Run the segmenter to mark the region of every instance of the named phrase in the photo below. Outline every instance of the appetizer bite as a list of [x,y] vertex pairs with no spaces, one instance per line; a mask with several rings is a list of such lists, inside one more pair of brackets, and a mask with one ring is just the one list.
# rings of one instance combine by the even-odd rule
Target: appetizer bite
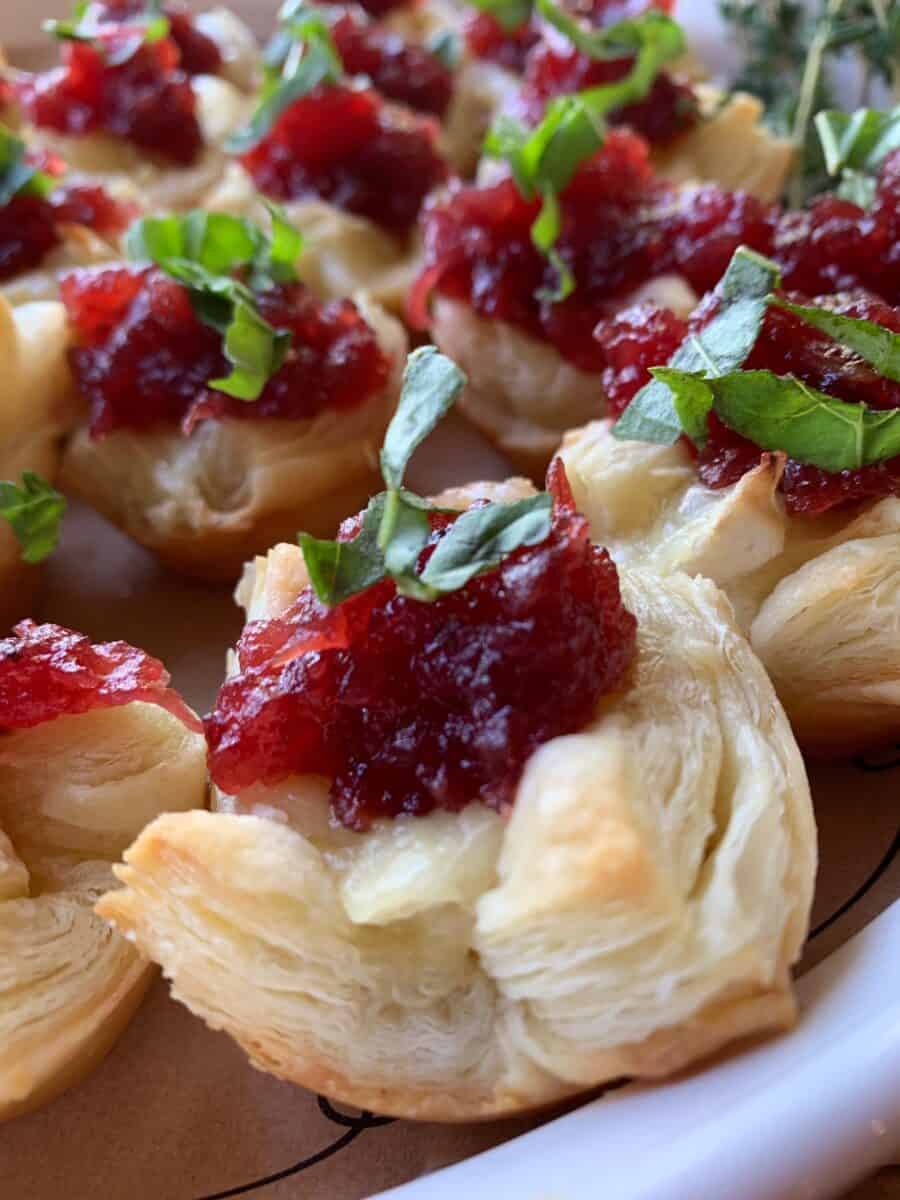
[[244,219],[221,213],[194,212],[185,217],[147,218],[131,229],[126,243],[134,264],[80,270],[63,277],[61,290],[74,341],[69,357],[75,382],[91,413],[67,445],[62,471],[63,484],[172,566],[198,576],[235,579],[245,559],[302,526],[330,535],[349,506],[364,503],[377,485],[376,451],[395,407],[406,349],[402,326],[364,298],[320,301],[293,269],[303,247],[297,231],[272,207],[270,237]]
[[[721,283],[686,321],[664,309],[639,306],[600,326],[598,333],[610,363],[605,376],[607,403],[618,419],[595,422],[565,438],[562,454],[578,504],[591,521],[593,534],[610,548],[617,562],[707,576],[724,588],[777,689],[802,745],[813,752],[839,756],[900,737],[900,634],[895,617],[900,581],[900,309],[859,285],[879,277],[885,293],[898,302],[896,267],[886,260],[879,272],[876,246],[895,243],[900,153],[886,162],[871,212],[856,209],[855,251],[842,262],[817,259],[823,242],[807,241],[805,254],[789,255],[785,268],[745,250],[738,251]],[[847,218],[854,205],[828,198],[804,220],[813,226],[826,209]],[[800,288],[831,283],[841,291],[808,295]],[[835,236],[839,221],[824,230]]]
[[29,153],[24,143],[0,124],[0,290],[13,304],[58,297],[58,276],[62,270],[115,258],[119,237],[138,211],[138,205],[113,196],[102,187],[65,182],[65,164],[54,155]]
[[65,313],[60,303],[42,302],[23,304],[15,309],[0,295],[0,360],[3,364],[3,388],[0,403],[0,519],[0,582],[0,633],[5,633],[12,622],[30,612],[40,573],[37,566],[55,547],[64,500],[52,488],[59,470],[62,439],[77,419],[78,405],[66,358],[68,342]]
[[427,347],[410,357],[401,403],[380,455],[386,489],[330,543],[301,535],[300,546],[280,545],[249,568],[238,593],[249,619],[206,731],[219,812],[163,816],[144,831],[116,871],[125,888],[103,898],[97,909],[164,967],[177,997],[215,1028],[227,1030],[261,1068],[365,1108],[426,1119],[464,1120],[531,1109],[624,1075],[664,1076],[745,1035],[782,1029],[795,1019],[789,972],[805,936],[815,865],[815,834],[804,768],[779,703],[718,590],[709,582],[617,570],[575,509],[561,463],[553,463],[545,493],[520,480],[458,488],[431,503],[403,488],[405,464],[465,382],[455,366]]
[[568,118],[551,117],[533,134],[514,124],[499,123],[488,140],[488,152],[508,162],[510,174],[494,181],[452,188],[429,205],[423,217],[425,248],[422,269],[409,298],[409,318],[415,328],[428,328],[435,342],[464,366],[470,382],[460,402],[464,414],[522,470],[539,478],[565,431],[602,411],[602,374],[607,357],[592,334],[599,318],[625,307],[636,294],[651,294],[681,311],[691,311],[698,294],[714,286],[741,242],[768,249],[778,211],[744,192],[727,192],[713,184],[677,188],[653,173],[645,140],[622,128],[596,135],[597,115],[574,96],[564,102]]
[[283,204],[291,220],[309,239],[303,263],[304,276],[322,295],[341,297],[364,287],[375,300],[394,310],[401,310],[419,253],[416,224],[425,196],[447,177],[447,167],[438,150],[438,122],[386,101],[375,89],[347,76],[326,16],[300,9],[299,16],[286,18],[269,65],[260,103],[248,126],[233,137],[229,144],[240,156],[209,200],[210,208],[257,217],[264,196]]
[[49,29],[61,42],[61,65],[36,75],[19,74],[13,81],[28,144],[60,155],[79,174],[114,186],[125,180],[138,188],[148,208],[183,209],[199,203],[218,181],[225,167],[224,139],[244,118],[248,103],[239,90],[219,74],[191,74],[182,57],[196,52],[195,30],[187,41],[184,27],[152,12],[148,5],[88,5],[74,20],[49,22]]
[[152,963],[93,913],[93,904],[113,883],[111,864],[147,822],[164,810],[179,811],[204,805],[206,790],[205,748],[199,721],[170,687],[162,663],[123,642],[92,644],[87,637],[56,626],[23,621],[0,645],[0,1066],[0,1120],[34,1109],[81,1079],[107,1053],[134,1013],[153,975]]

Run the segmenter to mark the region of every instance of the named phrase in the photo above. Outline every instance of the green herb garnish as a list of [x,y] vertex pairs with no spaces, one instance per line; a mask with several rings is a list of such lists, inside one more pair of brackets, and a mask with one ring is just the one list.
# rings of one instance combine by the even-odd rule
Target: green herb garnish
[[296,264],[302,250],[302,237],[275,205],[267,204],[273,226],[269,236],[248,220],[221,213],[196,210],[182,216],[151,217],[140,220],[129,229],[125,239],[126,252],[133,261],[149,261],[186,286],[197,317],[223,335],[223,350],[233,369],[227,377],[209,381],[209,387],[245,401],[257,400],[268,380],[282,364],[293,340],[291,332],[273,328],[259,313],[254,291],[297,280]]
[[66,503],[65,498],[40,476],[25,470],[18,485],[10,481],[0,481],[0,514],[10,525],[21,546],[21,557],[26,563],[36,564],[48,557],[58,544]]
[[874,109],[861,109],[851,114],[836,110],[824,110],[816,115],[814,124],[820,140],[827,172],[831,177],[840,176],[837,195],[869,209],[875,197],[878,171],[889,154],[900,147],[900,106],[892,110],[885,112]]
[[372,498],[365,512],[360,533],[350,542],[320,540],[302,532],[298,538],[314,592],[322,603],[333,606],[389,576],[400,593],[427,603],[466,584],[471,579],[496,567],[512,550],[544,541],[550,532],[552,498],[546,491],[512,504],[491,503],[473,507],[456,518],[420,572],[417,563],[431,536],[429,512],[438,511],[429,501],[405,489],[402,482],[411,456],[448,411],[467,382],[462,372],[432,345],[415,350],[408,358],[398,408],[386,434],[380,458],[382,475],[388,490]]
[[[778,286],[780,275],[776,264],[744,246],[735,252],[716,290],[720,300],[718,313],[701,332],[689,336],[670,359],[668,366],[680,375],[714,376],[727,374],[742,365],[757,339],[772,289]],[[674,391],[665,370],[659,370],[652,381],[639,390],[612,429],[619,439],[672,444],[686,431],[699,446],[706,440],[706,420],[697,420],[686,390]]]
[[769,303],[790,312],[811,326],[819,330],[869,363],[882,377],[900,383],[900,335],[877,323],[836,313],[824,308],[799,305],[777,296],[770,296]]
[[514,32],[526,24],[531,17],[533,6],[532,0],[469,0],[469,3],[480,11],[492,16],[503,29],[508,32]]
[[448,70],[457,70],[462,60],[462,48],[459,35],[451,30],[438,30],[427,39],[425,45],[427,50],[443,64]]
[[566,298],[574,289],[576,283],[569,267],[554,250],[562,225],[560,197],[582,163],[602,146],[606,135],[605,115],[614,109],[638,101],[648,93],[662,65],[681,54],[685,46],[683,31],[670,17],[651,9],[635,19],[618,23],[603,30],[587,32],[548,0],[537,0],[542,14],[565,31],[575,27],[569,36],[580,38],[579,49],[590,46],[585,52],[594,57],[620,57],[624,54],[634,54],[633,67],[622,80],[551,100],[541,122],[533,131],[503,114],[493,124],[483,147],[486,156],[507,161],[518,189],[526,200],[541,198],[541,209],[531,228],[532,242],[555,268],[556,286],[537,293],[540,300],[553,303]]
[[842,68],[861,66],[863,103],[870,103],[874,84],[880,81],[896,90],[900,75],[900,5],[879,0],[771,0],[763,5],[752,0],[719,0],[719,8],[741,48],[744,67],[732,86],[756,95],[764,104],[767,124],[778,134],[792,138],[798,150],[798,162],[790,190],[791,203],[798,207],[805,198],[830,186],[825,161],[813,124],[814,113],[835,107],[834,81]]
[[27,163],[27,149],[24,142],[17,138],[4,126],[0,125],[0,206],[8,204],[16,195],[31,195],[45,198],[52,192],[56,185],[54,177]]
[[[120,65],[129,59],[143,43],[154,43],[168,36],[170,29],[170,23],[163,13],[161,0],[147,0],[142,12],[117,20],[113,18],[106,22],[98,21],[96,11],[90,0],[78,0],[73,9],[71,18],[45,21],[42,26],[43,31],[60,40],[90,43],[103,54],[108,64],[112,66]],[[101,38],[104,24],[122,27],[134,27],[134,37],[126,40],[114,49]]]
[[229,138],[225,146],[231,153],[241,153],[251,148],[267,135],[281,114],[295,101],[309,93],[322,83],[338,83],[343,75],[343,65],[332,37],[328,18],[321,11],[298,0],[289,0],[279,12],[280,28],[267,47],[264,56],[264,77],[258,104],[248,124]]

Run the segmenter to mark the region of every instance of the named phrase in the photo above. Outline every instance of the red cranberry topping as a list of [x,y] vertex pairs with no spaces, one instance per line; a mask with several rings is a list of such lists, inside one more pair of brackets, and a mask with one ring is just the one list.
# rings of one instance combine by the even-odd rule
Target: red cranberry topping
[[[864,403],[875,409],[900,408],[900,385],[884,378],[857,356],[783,310],[769,309],[757,342],[744,368],[769,370],[781,375],[791,373],[813,387],[848,402]],[[718,310],[715,295],[707,297],[687,323],[662,310],[640,305],[599,326],[597,332],[611,363],[604,377],[614,416],[621,412],[639,388],[649,380],[648,367],[665,363],[686,334],[703,328]],[[780,485],[788,511],[812,516],[844,503],[900,493],[900,456],[868,467],[832,473],[789,459]],[[713,413],[709,419],[709,439],[697,456],[699,477],[710,488],[728,487],[759,464],[762,452],[753,442],[730,430]],[[900,334],[900,310],[864,292],[817,298],[811,302],[847,315],[867,319]],[[811,303],[803,294],[791,294],[798,303]]]
[[398,236],[409,232],[429,191],[447,177],[447,167],[436,151],[437,127],[423,118],[401,117],[387,108],[373,90],[323,85],[293,103],[278,119],[269,134],[240,159],[261,192],[282,201],[318,196],[338,207],[366,217]]
[[[215,41],[198,30],[195,25],[193,15],[179,4],[164,4],[162,10],[169,23],[169,36],[178,48],[180,55],[180,68],[189,75],[216,74],[222,67],[222,55]],[[101,22],[119,23],[125,20],[145,17],[148,9],[147,0],[106,0],[101,4],[95,6],[95,19]]]
[[[536,125],[541,119],[548,103],[553,98],[621,80],[632,69],[633,59],[593,60],[569,45],[548,41],[534,48],[528,56],[518,106],[525,120]],[[648,95],[641,101],[612,111],[608,118],[611,124],[628,125],[652,143],[663,143],[691,128],[698,119],[697,99],[690,85],[674,80],[668,73],[660,72]]]
[[112,52],[134,42],[135,30],[121,25],[99,33],[102,49],[91,43],[69,42],[62,47],[62,66],[27,79],[16,87],[19,99],[30,122],[74,137],[101,131],[130,141],[137,146],[183,166],[194,162],[203,149],[203,138],[197,118],[195,98],[187,75],[180,69],[178,48],[170,38],[137,44],[124,62],[114,65],[108,62],[103,51]]
[[367,75],[377,91],[387,98],[404,104],[416,111],[442,117],[446,111],[452,97],[453,81],[451,72],[436,55],[429,52],[424,46],[409,42],[398,34],[347,11],[341,14],[332,26],[332,35],[347,75]]
[[598,318],[621,298],[652,277],[672,270],[681,273],[698,292],[713,288],[738,245],[745,243],[764,253],[769,250],[775,211],[749,196],[724,192],[714,185],[679,191],[652,176],[646,142],[626,130],[611,131],[602,150],[582,166],[562,196],[563,230],[555,248],[573,272],[578,286],[562,303],[550,304],[536,299],[537,289],[553,287],[554,269],[532,244],[529,231],[540,204],[523,200],[511,179],[489,186],[462,187],[425,210],[425,266],[411,296],[410,315],[415,325],[426,326],[428,297],[433,291],[468,304],[486,318],[508,321],[553,344],[565,358],[587,371],[601,371],[607,361],[602,346],[592,337]]
[[26,729],[64,715],[80,714],[99,708],[110,708],[136,701],[160,705],[197,733],[203,726],[169,684],[169,675],[160,661],[122,641],[94,644],[85,636],[53,624],[38,624],[27,619],[14,627],[13,636],[0,640],[0,730]]
[[807,210],[785,213],[779,221],[774,242],[774,256],[782,266],[785,286],[811,294],[848,291],[863,288],[880,296],[894,306],[900,303],[900,151],[895,151],[885,162],[880,172],[875,202],[869,212],[829,194],[817,200]]
[[[548,479],[556,501],[551,534],[543,544],[514,552],[500,567],[429,605],[397,595],[393,583],[384,581],[328,611],[307,588],[280,619],[249,624],[238,645],[240,672],[225,683],[206,725],[212,775],[218,786],[232,794],[257,782],[271,785],[296,772],[330,776],[333,814],[348,827],[365,830],[376,817],[427,813],[437,808],[457,811],[476,799],[500,811],[511,804],[526,760],[539,745],[556,736],[577,731],[592,719],[599,697],[620,686],[634,654],[636,622],[622,604],[616,568],[605,551],[591,545],[586,520],[575,512],[561,463],[556,463]],[[451,518],[435,518],[432,545],[441,537]],[[359,520],[344,524],[343,537],[353,537]]]
[[518,74],[524,71],[528,54],[540,40],[540,30],[536,22],[531,19],[515,30],[506,30],[491,14],[475,12],[467,19],[464,26],[465,45],[472,56],[492,62]]
[[46,198],[28,195],[15,196],[5,205],[0,207],[0,280],[5,280],[38,266],[61,241],[61,226],[67,224],[84,226],[103,236],[110,236],[122,231],[134,214],[130,206],[117,202],[98,186],[68,186],[58,188]]
[[244,403],[206,387],[207,381],[227,375],[229,368],[223,353],[221,335],[197,319],[187,290],[155,268],[110,267],[79,270],[62,277],[60,294],[80,345],[70,351],[70,362],[80,389],[91,405],[91,434],[99,437],[121,427],[144,428],[160,423],[181,423],[187,433],[201,418],[275,418],[291,420],[310,418],[327,409],[347,410],[365,402],[385,387],[391,364],[352,301],[342,300],[319,304],[301,284],[281,285],[257,296],[260,313],[273,327],[292,330],[296,339],[285,361],[255,403]]
[[398,8],[414,8],[418,0],[381,0],[359,0],[360,7],[370,15],[376,18],[383,17]]

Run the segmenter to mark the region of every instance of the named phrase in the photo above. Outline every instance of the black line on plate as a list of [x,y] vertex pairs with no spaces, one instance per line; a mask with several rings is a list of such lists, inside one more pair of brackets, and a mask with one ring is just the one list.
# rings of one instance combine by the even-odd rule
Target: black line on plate
[[872,889],[887,871],[900,851],[900,831],[899,829],[885,854],[870,874],[849,898],[836,910],[819,924],[809,935],[810,941],[820,935],[844,915]]
[[376,1116],[364,1110],[357,1118],[339,1112],[323,1097],[319,1096],[318,1103],[320,1110],[327,1119],[340,1126],[346,1126],[346,1131],[331,1143],[317,1152],[282,1170],[241,1185],[197,1198],[197,1200],[223,1200],[247,1194],[298,1174],[333,1156],[348,1146],[367,1130],[392,1123],[393,1118]]

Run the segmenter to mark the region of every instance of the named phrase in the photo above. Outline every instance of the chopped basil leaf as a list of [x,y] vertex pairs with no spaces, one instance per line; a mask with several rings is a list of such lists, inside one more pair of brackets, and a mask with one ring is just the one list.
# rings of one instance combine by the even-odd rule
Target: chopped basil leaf
[[463,586],[473,577],[495,568],[512,550],[542,542],[550,533],[552,498],[547,492],[510,504],[493,503],[475,507],[458,516],[440,540],[420,573],[418,563],[431,538],[430,513],[453,511],[439,508],[401,486],[407,463],[415,449],[450,408],[466,381],[461,371],[433,347],[423,347],[409,356],[397,412],[389,427],[381,456],[382,474],[389,489],[369,501],[358,536],[350,543],[322,541],[301,533],[298,538],[316,597],[325,604],[334,605],[390,576],[400,594],[426,603]]
[[531,17],[532,9],[532,0],[469,0],[473,7],[492,16],[505,31],[513,32],[526,24]]
[[851,114],[836,110],[823,110],[816,115],[814,123],[820,140],[828,174],[841,177],[838,195],[868,209],[874,200],[876,187],[876,175],[887,156],[900,147],[900,106],[886,112],[868,108],[860,109]]
[[32,195],[40,197],[47,197],[57,185],[53,177],[28,164],[26,159],[27,151],[25,144],[0,124],[0,206],[8,204],[16,195]]
[[537,0],[537,7],[542,16],[568,39],[576,49],[595,60],[620,58],[632,54],[645,57],[643,72],[648,71],[653,60],[651,83],[660,65],[684,53],[686,46],[684,34],[679,24],[657,9],[650,9],[636,18],[623,20],[601,29],[586,29],[576,17],[550,0]]
[[[272,327],[260,316],[253,291],[297,280],[295,262],[302,248],[302,238],[276,206],[268,205],[272,223],[271,237],[247,220],[226,214],[196,210],[181,216],[153,217],[140,220],[129,229],[125,241],[126,252],[132,260],[150,261],[187,287],[198,318],[222,334],[224,354],[234,369],[226,377],[209,381],[208,386],[244,401],[257,400],[270,377],[280,368],[291,345],[292,333]],[[246,274],[247,284],[234,277],[235,272]]]
[[[626,77],[616,82],[551,100],[539,125],[531,131],[505,114],[498,117],[487,135],[483,149],[485,156],[507,161],[517,187],[525,200],[541,197],[542,207],[531,228],[532,242],[553,264],[558,279],[555,288],[542,290],[537,298],[554,303],[571,294],[576,281],[558,255],[551,253],[562,228],[559,197],[582,164],[603,145],[606,132],[605,115],[614,109],[641,99],[648,93],[662,65],[683,52],[685,44],[682,29],[666,15],[652,9],[633,20],[620,22],[606,30],[589,33],[547,0],[538,0],[541,12],[566,32],[571,23],[595,48],[595,56],[634,54],[634,62]],[[604,52],[596,48],[602,43]]]
[[450,70],[458,69],[462,59],[462,49],[459,36],[451,30],[439,30],[426,40],[426,49],[446,67]]
[[825,333],[835,341],[852,351],[874,367],[879,374],[892,381],[900,382],[900,335],[874,322],[839,314],[822,308],[799,305],[773,295],[769,302],[790,312],[811,326]]
[[251,148],[267,135],[280,116],[291,104],[323,83],[337,83],[343,75],[343,65],[333,40],[328,21],[322,13],[302,3],[290,3],[282,8],[280,15],[283,25],[267,47],[264,57],[265,71],[259,102],[248,124],[227,140],[225,148],[238,154]]
[[900,454],[900,410],[873,410],[860,403],[847,403],[813,389],[794,376],[779,376],[767,371],[737,371],[722,377],[697,381],[712,393],[712,408],[726,425],[765,450],[782,451],[795,460],[835,473],[876,463]]
[[[771,291],[779,282],[779,272],[775,263],[741,246],[735,253],[716,290],[721,300],[719,313],[698,333],[690,335],[672,356],[668,365],[680,372],[710,377],[727,374],[741,366],[757,339]],[[639,440],[663,444],[673,444],[684,430],[667,376],[654,374],[654,379],[639,390],[612,429],[614,436],[624,440]],[[691,437],[701,446],[705,438],[705,431],[695,430]]]
[[51,554],[58,544],[62,520],[66,505],[65,498],[40,476],[26,470],[22,475],[20,485],[7,481],[0,481],[0,514],[10,525],[21,546],[21,557],[26,563],[34,564],[42,561]]
[[387,487],[395,491],[402,486],[403,477],[410,458],[417,447],[433,430],[453,404],[465,385],[467,379],[457,366],[433,346],[425,346],[414,351],[407,360],[398,408],[388,428],[380,457],[381,472]]
[[[103,21],[97,21],[97,14],[89,0],[80,0],[73,8],[72,17],[66,20],[47,20],[42,25],[43,31],[61,40],[74,41],[93,44],[110,66],[118,66],[130,59],[143,43],[155,43],[167,37],[170,31],[170,24],[157,0],[149,0],[142,11],[119,19],[113,17]],[[134,28],[134,36],[124,39],[113,47],[100,37],[104,27]]]
[[548,537],[551,525],[552,497],[545,491],[508,504],[490,504],[470,508],[457,519],[438,543],[421,574],[422,582],[440,592],[449,592],[464,586],[473,577],[495,568],[511,552],[521,547],[538,544]]
[[321,603],[335,605],[380,581],[385,575],[385,562],[377,540],[385,505],[386,493],[381,493],[371,500],[365,512],[360,533],[351,542],[344,542],[316,539],[303,532],[298,538],[313,589]]
[[666,386],[671,394],[673,407],[682,432],[701,448],[707,440],[708,430],[708,416],[713,404],[713,394],[702,376],[672,367],[655,367],[650,369],[653,378]]

